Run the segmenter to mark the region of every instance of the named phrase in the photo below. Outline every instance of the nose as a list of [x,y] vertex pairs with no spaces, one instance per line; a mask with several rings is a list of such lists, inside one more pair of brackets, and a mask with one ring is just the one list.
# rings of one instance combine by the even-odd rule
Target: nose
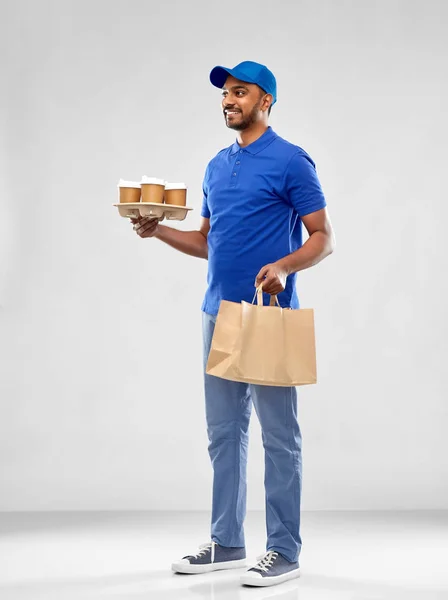
[[224,98],[223,97],[222,104],[223,110],[234,108],[235,108],[235,103],[231,100],[233,100],[233,98],[229,92]]
[[223,111],[227,110],[238,109],[237,105],[233,102],[232,102],[227,99],[226,100],[226,101],[222,103],[222,105]]

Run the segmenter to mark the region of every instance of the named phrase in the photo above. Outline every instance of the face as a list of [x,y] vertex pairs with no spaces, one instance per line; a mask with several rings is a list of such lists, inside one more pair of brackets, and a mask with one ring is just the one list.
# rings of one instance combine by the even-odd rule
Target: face
[[259,86],[238,80],[229,75],[222,89],[222,107],[225,120],[227,127],[239,131],[246,129],[258,121],[260,121],[267,112],[270,102],[271,96],[266,94]]

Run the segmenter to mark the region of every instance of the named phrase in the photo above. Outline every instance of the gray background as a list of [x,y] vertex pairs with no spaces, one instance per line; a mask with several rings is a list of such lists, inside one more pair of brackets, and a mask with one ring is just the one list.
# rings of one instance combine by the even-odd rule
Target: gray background
[[[118,178],[138,179],[144,174],[187,183],[191,212],[179,229],[195,229],[199,223],[202,179],[207,162],[236,136],[225,127],[220,106],[220,92],[208,82],[209,69],[218,64],[233,66],[244,59],[266,63],[277,76],[279,97],[269,122],[278,134],[306,149],[315,159],[336,234],[337,251],[320,265],[299,275],[298,288],[302,306],[315,308],[319,384],[299,389],[304,465],[303,509],[408,509],[448,507],[447,367],[447,263],[445,253],[446,190],[441,178],[446,165],[446,109],[447,3],[440,1],[407,1],[184,2],[78,2],[6,2],[1,4],[0,269],[0,510],[131,509],[210,509],[211,473],[208,456],[202,393],[200,307],[205,290],[206,262],[179,254],[156,240],[140,240],[113,206]],[[263,456],[258,421],[253,413],[249,463],[249,509],[263,509]]]

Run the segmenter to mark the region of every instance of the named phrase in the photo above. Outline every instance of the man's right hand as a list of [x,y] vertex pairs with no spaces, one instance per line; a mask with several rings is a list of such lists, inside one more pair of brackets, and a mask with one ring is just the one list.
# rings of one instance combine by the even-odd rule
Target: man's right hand
[[130,219],[134,225],[134,229],[139,237],[143,238],[147,238],[154,237],[158,232],[158,226],[159,222],[157,218],[142,217],[138,219]]

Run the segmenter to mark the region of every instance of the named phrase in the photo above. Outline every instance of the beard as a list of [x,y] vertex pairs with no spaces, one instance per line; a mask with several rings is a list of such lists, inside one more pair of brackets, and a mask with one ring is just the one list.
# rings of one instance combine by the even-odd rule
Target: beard
[[252,125],[257,121],[257,116],[261,105],[261,101],[253,106],[249,114],[245,116],[241,113],[231,121],[230,121],[225,117],[227,127],[237,131],[241,131],[246,129]]

